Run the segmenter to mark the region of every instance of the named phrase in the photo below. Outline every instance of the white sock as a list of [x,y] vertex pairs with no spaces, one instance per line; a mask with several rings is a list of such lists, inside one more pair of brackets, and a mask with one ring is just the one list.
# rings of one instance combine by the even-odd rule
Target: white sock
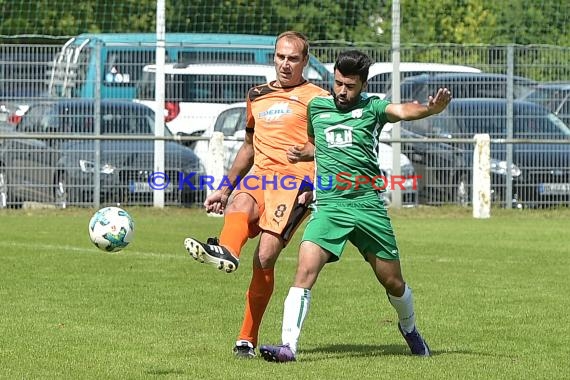
[[404,294],[400,297],[396,297],[388,294],[388,298],[390,302],[395,309],[398,315],[400,325],[402,329],[406,334],[414,330],[415,324],[415,314],[414,310],[412,289],[406,284]]
[[291,287],[284,303],[284,309],[282,331],[282,344],[288,344],[292,352],[295,354],[297,350],[297,345],[303,322],[308,312],[311,298],[311,293],[310,289]]

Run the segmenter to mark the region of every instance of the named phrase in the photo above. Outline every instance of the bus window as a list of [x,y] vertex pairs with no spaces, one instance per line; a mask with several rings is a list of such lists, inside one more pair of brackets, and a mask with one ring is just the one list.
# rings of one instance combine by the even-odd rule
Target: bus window
[[141,79],[142,75],[142,70],[144,66],[150,63],[154,63],[156,55],[154,50],[147,50],[128,51],[122,50],[107,50],[104,77],[104,82],[109,85],[120,85],[134,83]]

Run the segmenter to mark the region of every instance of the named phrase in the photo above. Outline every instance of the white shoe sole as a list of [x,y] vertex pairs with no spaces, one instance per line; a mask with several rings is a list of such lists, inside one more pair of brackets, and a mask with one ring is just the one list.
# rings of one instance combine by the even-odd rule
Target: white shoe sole
[[203,248],[201,243],[191,238],[187,238],[184,242],[184,245],[186,249],[193,258],[201,263],[205,263],[215,267],[219,270],[228,273],[232,273],[237,269],[236,265],[232,262],[221,258],[215,257],[210,256]]

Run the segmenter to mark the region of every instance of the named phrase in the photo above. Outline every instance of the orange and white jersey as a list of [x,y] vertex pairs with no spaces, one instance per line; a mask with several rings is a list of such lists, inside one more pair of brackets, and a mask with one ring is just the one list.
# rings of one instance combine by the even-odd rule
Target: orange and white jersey
[[291,175],[301,179],[307,176],[311,179],[314,175],[314,162],[301,162],[294,164],[288,162],[286,154],[290,147],[296,145],[304,145],[307,141],[307,107],[310,100],[317,96],[328,95],[327,91],[309,82],[294,87],[284,88],[273,87],[270,83],[254,87],[248,91],[246,119],[246,132],[253,132],[254,160],[253,170],[258,175],[277,173],[284,175]]

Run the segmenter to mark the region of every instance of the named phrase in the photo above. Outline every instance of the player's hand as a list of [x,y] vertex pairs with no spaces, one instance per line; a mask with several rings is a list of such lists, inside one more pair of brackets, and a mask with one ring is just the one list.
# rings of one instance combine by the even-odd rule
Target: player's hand
[[452,98],[451,91],[446,88],[440,88],[434,97],[429,95],[427,106],[431,114],[437,114],[443,111],[447,106],[450,102]]
[[312,161],[314,158],[314,147],[311,143],[307,143],[303,146],[299,145],[290,147],[287,152],[287,158],[290,163],[305,162]]
[[218,190],[209,195],[206,199],[204,203],[205,208],[207,213],[212,213],[223,214],[226,205],[228,200],[229,196],[222,192],[223,191]]
[[305,207],[309,205],[309,204],[313,202],[313,192],[311,191],[305,191],[298,196],[298,203],[305,206]]
[[287,158],[290,163],[296,163],[300,161],[302,154],[302,146],[293,146],[288,149],[287,154]]

